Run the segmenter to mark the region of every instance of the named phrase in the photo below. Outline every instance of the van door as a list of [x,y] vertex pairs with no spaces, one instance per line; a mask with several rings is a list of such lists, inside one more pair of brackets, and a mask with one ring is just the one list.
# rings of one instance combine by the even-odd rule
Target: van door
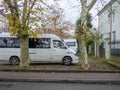
[[40,62],[38,61],[43,62],[45,61],[46,62],[51,62],[51,55],[52,57],[51,50],[51,39],[49,38],[36,38],[36,54],[35,58],[36,56],[36,61]]
[[60,40],[53,40],[53,46],[52,53],[52,57],[53,61],[60,62],[62,61],[63,57],[67,54],[67,50],[64,45]]

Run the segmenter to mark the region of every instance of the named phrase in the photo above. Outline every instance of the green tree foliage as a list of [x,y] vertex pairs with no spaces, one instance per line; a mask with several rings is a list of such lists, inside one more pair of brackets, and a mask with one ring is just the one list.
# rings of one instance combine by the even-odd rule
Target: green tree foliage
[[29,65],[29,45],[28,47],[29,36],[33,35],[37,35],[39,32],[40,31],[35,28],[39,26],[37,23],[41,20],[40,19],[40,18],[42,14],[43,9],[41,4],[42,4],[43,1],[41,0],[3,0],[3,6],[6,12],[6,16],[10,26],[10,32],[12,35],[16,35],[20,43],[20,66],[21,68],[28,67]]
[[[87,21],[85,29],[86,28],[85,36],[85,40],[88,45],[90,41],[91,42],[93,39],[93,35],[94,35],[92,31],[91,30],[91,29],[93,26],[91,22],[92,17],[90,13],[88,13],[87,16]],[[81,24],[81,18],[79,18],[76,23],[76,31],[78,29]]]

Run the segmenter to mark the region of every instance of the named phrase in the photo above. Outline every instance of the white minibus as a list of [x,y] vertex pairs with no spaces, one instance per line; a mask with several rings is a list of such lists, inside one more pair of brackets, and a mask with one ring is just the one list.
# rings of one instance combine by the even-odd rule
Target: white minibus
[[[38,35],[35,37],[30,37],[29,40],[29,49],[30,59],[30,63],[39,63],[43,62],[52,63],[62,63],[66,65],[69,65],[73,63],[78,63],[78,57],[76,56],[76,52],[73,51],[65,45],[59,37],[53,34],[40,34],[42,35]],[[10,33],[0,33],[0,60],[4,60],[9,61],[10,64],[18,64],[20,61],[20,45],[18,39],[15,37],[10,35]]]
[[78,48],[77,40],[75,39],[65,39],[63,40],[66,45],[70,48],[76,52],[79,51],[77,50]]

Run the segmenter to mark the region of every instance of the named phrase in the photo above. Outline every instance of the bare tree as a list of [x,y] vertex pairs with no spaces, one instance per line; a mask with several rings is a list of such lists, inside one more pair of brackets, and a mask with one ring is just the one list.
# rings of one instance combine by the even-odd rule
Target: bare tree
[[89,12],[96,2],[98,0],[92,0],[89,5],[87,4],[89,0],[80,0],[81,2],[81,9],[82,7],[81,16],[81,24],[78,25],[78,27],[79,27],[77,31],[76,32],[78,33],[76,33],[79,44],[80,57],[81,65],[82,63],[82,68],[86,69],[87,71],[89,68],[90,64],[88,62],[88,57],[87,52],[85,39],[85,35],[87,27],[86,23],[87,25],[87,16],[88,12]]
[[72,36],[68,33],[68,32],[73,29],[74,25],[73,27],[73,24],[68,21],[66,21],[64,20],[63,9],[57,6],[51,5],[53,6],[47,5],[46,4],[47,8],[45,11],[45,13],[43,17],[42,16],[42,21],[43,27],[42,25],[41,30],[43,30],[43,33],[50,33],[55,34],[62,38],[67,38]]

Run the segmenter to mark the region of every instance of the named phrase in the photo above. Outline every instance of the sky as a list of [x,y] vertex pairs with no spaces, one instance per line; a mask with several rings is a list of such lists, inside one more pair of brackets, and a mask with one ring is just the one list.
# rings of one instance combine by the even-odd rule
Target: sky
[[[74,24],[75,24],[77,20],[80,16],[81,9],[79,8],[81,8],[80,5],[80,0],[57,0],[59,1],[56,0],[58,5],[62,8],[63,8],[65,17],[65,20],[67,20],[73,23]],[[92,19],[93,27],[97,28],[98,26],[98,18],[97,14],[98,12],[98,8],[100,11],[102,7],[103,9],[103,5],[104,6],[111,0],[96,0],[99,1],[99,2],[96,3],[90,12],[92,14],[93,18]],[[55,1],[53,0],[44,0],[42,1],[47,1],[48,4],[57,4],[53,2]],[[2,1],[4,0],[0,0],[0,2]],[[100,2],[101,1],[102,1],[102,3]]]
[[[62,8],[63,8],[65,16],[65,20],[71,21],[74,25],[75,24],[77,20],[80,16],[81,9],[79,8],[81,8],[80,5],[80,0],[58,0],[57,4]],[[91,10],[90,12],[92,15],[92,20],[93,28],[98,28],[98,15],[97,17],[98,12],[111,0],[97,0],[96,4],[94,6]],[[54,1],[55,0],[46,0],[48,4],[55,4]],[[90,1],[92,0],[87,0]]]
[[[80,16],[81,9],[79,8],[81,8],[80,5],[80,0],[60,0],[59,5],[60,3],[60,8],[61,6],[64,10],[66,20],[70,20],[71,22],[75,24],[77,20]],[[96,3],[90,12],[92,14],[93,18],[92,19],[93,27],[97,28],[98,26],[98,16],[97,15],[99,11],[100,10],[111,0],[101,0],[102,2],[102,3],[98,0],[97,1]]]

